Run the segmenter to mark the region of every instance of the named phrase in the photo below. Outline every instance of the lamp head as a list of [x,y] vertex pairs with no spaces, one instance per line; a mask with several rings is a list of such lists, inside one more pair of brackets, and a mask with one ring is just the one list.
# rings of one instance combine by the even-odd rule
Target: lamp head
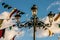
[[18,23],[20,21],[20,17],[21,17],[18,13],[17,15],[16,13],[15,18],[17,21]]
[[37,6],[35,5],[33,5],[31,9],[32,13],[32,15],[37,15]]
[[15,17],[16,19],[20,19],[18,18],[22,17],[18,14],[16,14]]
[[51,26],[53,21],[53,17],[56,15],[51,13],[53,12],[51,10],[49,14],[48,14],[50,25]]

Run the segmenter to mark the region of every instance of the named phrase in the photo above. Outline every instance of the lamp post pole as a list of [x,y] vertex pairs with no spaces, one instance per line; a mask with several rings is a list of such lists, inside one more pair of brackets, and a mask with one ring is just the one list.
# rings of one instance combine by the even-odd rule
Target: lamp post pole
[[35,35],[36,29],[36,17],[35,15],[33,21],[34,21],[33,25],[34,23],[33,27],[34,25],[33,29],[33,33],[34,39],[32,40],[36,40],[35,36],[37,35]]
[[37,15],[36,17],[37,13],[37,6],[35,5],[33,5],[32,9],[31,7],[33,19],[33,40],[36,40],[36,34],[35,36],[36,29],[36,25],[37,19],[36,21]]

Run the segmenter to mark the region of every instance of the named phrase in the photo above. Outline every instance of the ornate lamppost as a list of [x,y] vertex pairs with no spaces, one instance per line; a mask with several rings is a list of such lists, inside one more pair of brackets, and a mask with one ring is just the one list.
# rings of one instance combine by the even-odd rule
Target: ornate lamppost
[[55,14],[54,13],[53,15],[51,10],[49,14],[48,14],[50,25],[51,27],[53,20],[53,18]]
[[33,40],[36,40],[35,37],[36,26],[37,20],[36,21],[37,15],[37,6],[35,5],[33,5],[32,9],[31,7],[33,19],[33,36],[34,36]]
[[31,20],[27,22],[23,25],[24,24],[20,24],[21,28],[22,26],[31,28],[32,25],[33,29],[33,40],[36,40],[36,34],[35,36],[36,31],[36,27],[40,27],[38,28],[43,27],[44,27],[45,23],[44,25],[44,22],[43,22],[39,20],[38,21],[37,12],[37,6],[35,5],[33,5],[31,9],[32,13],[32,15]]
[[20,17],[22,17],[18,14],[16,14],[15,17],[17,24],[18,28],[19,27],[20,21]]

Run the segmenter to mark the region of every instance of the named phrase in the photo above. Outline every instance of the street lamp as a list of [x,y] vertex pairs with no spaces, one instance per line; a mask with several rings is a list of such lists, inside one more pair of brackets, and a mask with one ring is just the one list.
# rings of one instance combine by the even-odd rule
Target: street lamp
[[49,14],[48,14],[50,25],[51,27],[53,20],[53,18],[55,14],[54,13],[53,15],[51,10]]
[[36,17],[37,13],[37,6],[35,5],[33,5],[31,9],[32,10],[33,22],[33,36],[34,36],[33,40],[37,40],[35,38],[36,27],[37,19],[37,15]]
[[17,25],[19,28],[20,21],[20,17],[21,17],[18,13],[15,15],[16,23],[17,21]]
[[[46,30],[47,28],[45,28],[49,26],[49,24],[46,24],[44,22],[39,20],[39,18],[37,17],[37,6],[35,5],[32,6],[31,11],[32,11],[32,17],[31,17],[31,20],[27,22],[25,22],[24,24],[20,24],[21,27],[29,27],[30,28],[32,26],[33,27],[33,40],[36,40],[36,35],[35,35],[35,32],[36,32],[36,27],[39,27],[40,28],[40,27],[43,27]],[[54,14],[52,14],[52,12],[49,13],[48,16],[49,17],[49,21],[51,26],[53,21],[53,16],[54,16]],[[15,19],[18,19],[19,17]],[[22,13],[20,12],[20,13]],[[45,26],[46,26],[46,27]]]

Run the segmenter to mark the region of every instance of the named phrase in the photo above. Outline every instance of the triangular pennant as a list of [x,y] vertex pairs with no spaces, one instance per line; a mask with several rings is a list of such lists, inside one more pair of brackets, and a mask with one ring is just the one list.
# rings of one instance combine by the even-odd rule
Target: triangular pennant
[[8,9],[11,9],[13,7],[9,6]]
[[49,31],[49,36],[53,35],[54,34],[51,30],[47,30]]
[[2,3],[2,6],[6,4],[4,3]]
[[3,23],[3,19],[0,19],[0,28],[2,25],[1,24]]
[[6,8],[10,5],[5,4],[7,5],[4,5],[4,8]]

